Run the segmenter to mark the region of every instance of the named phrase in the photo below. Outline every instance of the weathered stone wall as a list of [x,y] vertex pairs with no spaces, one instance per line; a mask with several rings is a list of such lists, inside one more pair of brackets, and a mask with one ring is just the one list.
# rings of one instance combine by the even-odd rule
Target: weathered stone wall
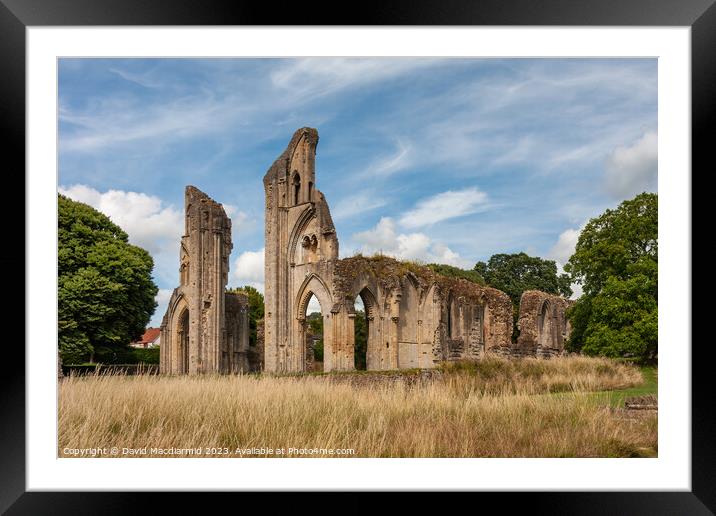
[[521,297],[518,327],[520,332],[517,342],[512,351],[512,356],[530,356],[547,357],[561,354],[564,350],[565,341],[569,338],[570,327],[565,312],[572,302],[559,296],[545,293],[540,291],[530,290],[523,293]]
[[362,297],[368,323],[367,363],[369,370],[409,368],[430,368],[444,360],[477,359],[488,349],[509,346],[512,329],[512,307],[508,296],[500,291],[462,279],[445,277],[425,267],[383,256],[367,257],[357,256],[337,261],[335,265],[334,284],[334,298],[341,301],[347,314],[352,314],[356,296]]
[[248,303],[248,297],[244,294],[226,292],[225,300],[226,315],[225,319],[226,329],[226,337],[222,343],[221,371],[235,373],[248,372],[250,368],[248,356],[249,346]]
[[161,325],[160,371],[167,374],[189,374],[238,371],[245,367],[248,323],[246,306],[247,302],[246,296],[237,294],[226,295],[225,291],[229,273],[229,256],[233,246],[231,240],[231,221],[221,205],[193,186],[187,186],[185,192],[185,232],[180,245],[180,285],[173,292]]
[[264,320],[262,319],[257,322],[257,333],[256,344],[253,346],[249,346],[248,356],[249,368],[249,372],[258,372],[263,371],[264,367]]

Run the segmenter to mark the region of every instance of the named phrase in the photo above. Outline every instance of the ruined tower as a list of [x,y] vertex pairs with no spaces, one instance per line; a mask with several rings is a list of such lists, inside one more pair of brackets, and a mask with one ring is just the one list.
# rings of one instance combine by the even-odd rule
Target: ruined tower
[[246,296],[241,294],[230,294],[225,292],[228,279],[230,253],[232,249],[231,234],[231,221],[221,205],[193,186],[187,186],[185,192],[185,232],[180,245],[180,285],[173,292],[161,326],[160,370],[164,373],[175,374],[189,374],[219,372],[225,373],[248,369],[246,358],[248,342],[248,309]]
[[265,370],[279,372],[305,370],[305,310],[312,294],[318,298],[324,320],[324,341],[331,339],[331,313],[334,303],[332,298],[330,281],[333,265],[338,256],[338,242],[333,222],[323,194],[315,187],[315,159],[319,133],[311,128],[301,128],[294,133],[287,148],[264,175],[265,203]]

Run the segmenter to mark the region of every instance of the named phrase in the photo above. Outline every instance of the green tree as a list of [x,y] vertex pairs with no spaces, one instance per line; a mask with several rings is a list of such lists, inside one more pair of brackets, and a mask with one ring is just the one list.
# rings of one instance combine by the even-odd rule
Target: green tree
[[128,235],[105,215],[89,206],[58,194],[58,327],[60,355],[64,364],[80,363],[92,358],[93,353],[124,352],[130,342],[141,336],[157,306],[155,299],[158,289],[152,278],[153,260],[146,250],[128,243]]
[[572,295],[571,282],[570,277],[566,274],[558,274],[557,267],[555,261],[530,256],[523,252],[515,254],[496,254],[491,257],[488,262],[478,262],[473,269],[483,277],[487,284],[506,293],[512,301],[514,322],[513,339],[517,338],[518,334],[517,321],[519,314],[519,306],[522,293],[528,290],[539,290],[547,293],[561,295],[568,298]]
[[249,323],[249,343],[252,347],[256,345],[257,339],[257,322],[263,319],[265,311],[264,302],[264,296],[254,287],[247,285],[245,287],[239,288],[228,289],[228,292],[246,294],[248,298],[249,311],[248,315]]
[[634,357],[644,360],[656,357],[658,338],[657,310],[658,294],[658,195],[653,193],[643,193],[630,200],[624,201],[614,210],[608,209],[600,216],[590,220],[580,234],[574,253],[564,267],[583,288],[584,293],[568,313],[573,328],[568,345],[573,350],[581,350],[587,354],[617,357]]

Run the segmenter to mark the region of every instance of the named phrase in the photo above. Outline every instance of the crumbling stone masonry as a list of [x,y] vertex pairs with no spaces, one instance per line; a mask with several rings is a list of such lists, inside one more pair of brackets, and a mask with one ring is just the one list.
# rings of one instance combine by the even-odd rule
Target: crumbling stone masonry
[[180,286],[174,289],[161,325],[160,372],[168,374],[233,373],[248,370],[248,300],[246,295],[226,292],[229,268],[229,256],[232,250],[231,233],[231,221],[221,205],[193,186],[187,186],[185,192],[185,235],[181,238],[180,253]]
[[534,290],[523,292],[521,297],[518,324],[520,332],[516,345],[511,352],[512,356],[527,356],[548,357],[560,354],[564,351],[564,345],[569,336],[571,328],[565,315],[566,309],[573,303],[561,297]]
[[287,148],[264,175],[265,199],[265,370],[271,372],[301,372],[310,367],[309,345],[307,337],[306,310],[312,295],[318,299],[323,317],[324,371],[354,370],[354,303],[357,296],[361,297],[365,306],[368,331],[366,361],[368,370],[433,367],[440,361],[479,357],[487,350],[509,350],[512,330],[512,309],[508,296],[500,291],[464,280],[444,277],[425,267],[403,263],[387,257],[338,259],[339,243],[326,199],[316,187],[315,160],[318,132],[311,128],[301,128],[294,134]]

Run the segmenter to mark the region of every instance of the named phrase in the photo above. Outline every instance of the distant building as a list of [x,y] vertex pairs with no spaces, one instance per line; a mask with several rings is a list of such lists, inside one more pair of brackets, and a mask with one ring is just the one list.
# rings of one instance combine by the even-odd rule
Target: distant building
[[161,332],[160,328],[147,328],[145,332],[142,336],[140,340],[131,343],[130,346],[137,348],[151,348],[159,346],[160,342],[160,338]]

